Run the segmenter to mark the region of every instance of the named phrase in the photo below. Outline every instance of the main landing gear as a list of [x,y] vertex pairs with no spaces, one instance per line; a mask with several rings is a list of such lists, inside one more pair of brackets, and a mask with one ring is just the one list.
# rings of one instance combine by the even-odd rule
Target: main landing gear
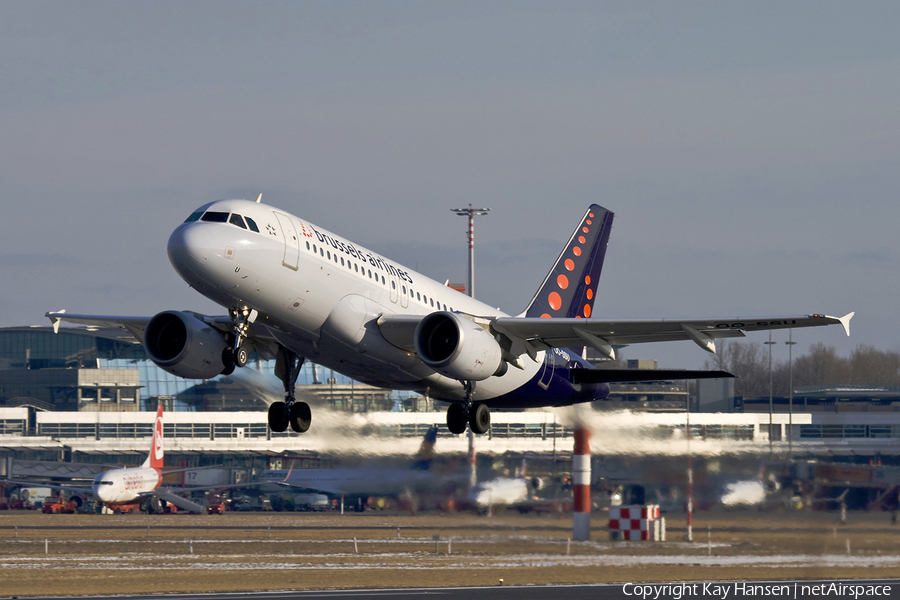
[[467,425],[471,427],[473,433],[478,434],[486,433],[490,427],[490,409],[483,403],[473,403],[471,398],[475,384],[469,381],[465,382],[466,395],[464,403],[454,402],[447,409],[447,425],[450,432],[456,434],[464,433]]
[[268,408],[268,422],[270,429],[274,432],[285,432],[289,424],[293,432],[302,433],[309,429],[311,422],[311,411],[309,405],[305,402],[295,400],[294,393],[297,378],[304,360],[305,359],[280,345],[276,359],[275,373],[282,381],[285,392],[285,402],[273,402]]

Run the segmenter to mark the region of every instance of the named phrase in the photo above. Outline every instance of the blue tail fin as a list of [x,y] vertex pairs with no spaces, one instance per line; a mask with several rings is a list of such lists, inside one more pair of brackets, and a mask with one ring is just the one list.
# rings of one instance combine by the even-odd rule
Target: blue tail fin
[[595,204],[590,206],[538,291],[525,311],[524,317],[551,317],[589,318],[592,314],[598,284],[612,226],[614,214]]
[[434,445],[435,445],[438,429],[437,427],[431,427],[426,433],[424,437],[415,461],[413,463],[412,468],[418,470],[429,470],[433,457]]

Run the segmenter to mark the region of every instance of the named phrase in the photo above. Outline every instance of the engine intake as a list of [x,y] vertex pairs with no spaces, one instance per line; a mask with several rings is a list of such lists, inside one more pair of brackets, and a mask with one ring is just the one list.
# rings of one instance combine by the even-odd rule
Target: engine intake
[[225,368],[222,355],[228,347],[227,341],[221,332],[190,314],[177,311],[166,311],[156,315],[149,321],[144,333],[143,344],[152,361],[164,370],[177,376],[190,379],[208,379],[220,374]]
[[455,313],[441,311],[429,314],[420,321],[415,331],[415,345],[417,353],[423,362],[440,374],[462,381],[480,381],[496,375],[504,375],[508,366],[503,360],[500,346],[490,333],[468,319]]

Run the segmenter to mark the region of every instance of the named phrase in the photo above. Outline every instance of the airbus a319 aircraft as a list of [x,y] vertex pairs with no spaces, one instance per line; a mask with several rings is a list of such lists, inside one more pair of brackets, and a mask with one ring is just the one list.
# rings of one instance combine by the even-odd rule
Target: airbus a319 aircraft
[[644,342],[689,340],[714,353],[716,339],[742,336],[748,331],[808,327],[840,323],[849,336],[850,314],[840,318],[820,315],[684,320],[602,320],[593,311],[614,214],[598,205],[590,205],[527,308],[518,317],[509,315],[281,209],[257,201],[219,200],[197,208],[170,236],[167,249],[172,266],[191,287],[228,310],[227,316],[207,316],[186,311],[164,311],[152,317],[119,317],[46,313],[57,329],[60,321],[124,328],[143,344],[150,358],[164,370],[185,378],[207,379],[245,365],[253,349],[264,359],[276,358],[275,371],[285,387],[285,401],[270,404],[267,420],[272,431],[307,431],[312,420],[309,405],[295,399],[294,390],[300,368],[305,358],[373,386],[417,391],[450,404],[446,413],[449,431],[484,433],[490,426],[490,409],[562,406],[606,398],[610,382],[730,377],[727,372],[595,369],[580,355],[586,345],[613,359],[617,347]]

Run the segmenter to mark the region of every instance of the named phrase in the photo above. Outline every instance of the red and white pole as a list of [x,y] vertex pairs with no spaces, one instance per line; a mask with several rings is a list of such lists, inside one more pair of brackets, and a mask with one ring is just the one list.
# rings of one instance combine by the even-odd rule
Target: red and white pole
[[591,479],[591,460],[589,444],[590,433],[586,426],[578,425],[574,430],[575,442],[572,471],[574,499],[573,514],[573,541],[588,541],[590,537],[590,519],[591,497],[590,487]]
[[469,474],[469,490],[474,489],[477,484],[476,459],[474,441],[474,434],[470,427],[468,430],[468,452]]

